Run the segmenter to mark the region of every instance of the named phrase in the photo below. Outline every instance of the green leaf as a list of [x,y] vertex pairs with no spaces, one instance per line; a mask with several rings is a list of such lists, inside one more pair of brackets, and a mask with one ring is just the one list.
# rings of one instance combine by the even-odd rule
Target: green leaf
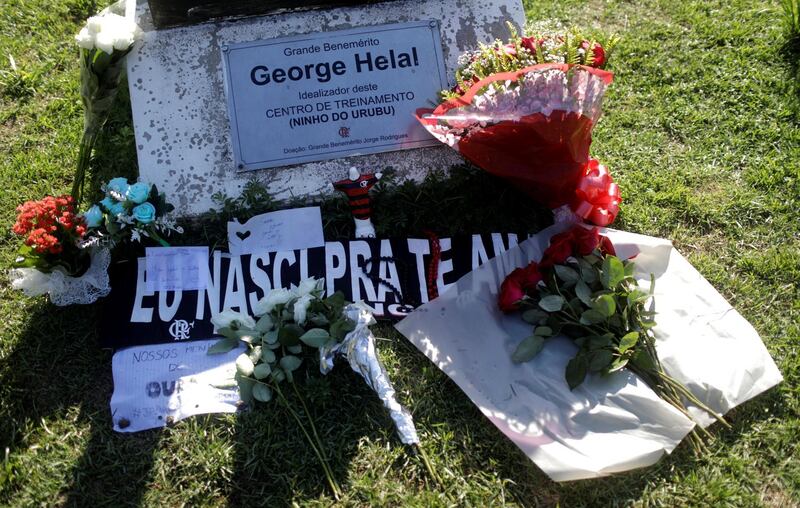
[[534,335],[544,337],[549,337],[553,335],[553,331],[550,327],[546,326],[537,326],[534,331]]
[[568,384],[571,390],[572,390],[581,384],[584,380],[588,373],[588,367],[589,367],[587,359],[584,355],[579,353],[578,355],[570,360],[566,366],[565,375]]
[[285,346],[293,346],[300,343],[300,337],[304,334],[304,330],[301,326],[291,323],[283,326],[278,330],[278,341]]
[[346,335],[350,332],[354,330],[355,325],[352,321],[343,318],[336,321],[331,325],[330,330],[330,335],[338,341],[343,340]]
[[299,354],[302,353],[302,344],[296,344],[298,345],[291,346],[287,346],[287,350],[291,353],[295,354]]
[[320,328],[312,328],[300,337],[301,341],[311,347],[318,348],[325,344],[330,338],[328,331]]
[[260,361],[262,352],[262,347],[260,346],[255,346],[249,351],[248,355],[252,362],[255,364],[259,361]]
[[538,335],[534,335],[526,338],[521,341],[512,355],[512,361],[516,363],[521,363],[529,361],[537,355],[542,349],[544,345],[544,338]]
[[281,367],[284,371],[289,372],[296,370],[302,364],[302,359],[292,355],[288,355],[281,358],[279,363]]
[[599,372],[607,368],[611,364],[614,357],[613,353],[607,349],[599,349],[591,354],[589,365],[589,370],[592,372]]
[[615,313],[616,309],[616,304],[615,300],[613,296],[609,294],[605,294],[600,296],[593,300],[591,305],[592,309],[600,313],[605,317],[610,317]]
[[557,312],[561,310],[565,302],[564,298],[558,295],[549,295],[541,299],[538,303],[539,307],[546,311],[551,312]]
[[278,330],[274,330],[267,332],[264,336],[264,341],[268,344],[274,344],[278,342]]
[[609,289],[614,289],[624,278],[624,268],[621,261],[615,256],[608,255],[604,258],[601,276],[601,281],[604,286]]
[[582,280],[578,281],[575,287],[576,296],[580,299],[581,302],[590,307],[592,306],[591,291],[587,284]]
[[624,261],[623,263],[624,269],[624,273],[625,277],[633,277],[634,275],[636,266],[635,263],[628,261]]
[[548,317],[547,313],[539,309],[529,309],[522,313],[522,319],[526,322],[532,324],[537,324]]
[[253,363],[248,354],[244,353],[237,357],[235,364],[236,364],[237,371],[240,375],[245,376],[250,376],[253,372],[255,367]]
[[255,329],[262,333],[268,332],[272,330],[273,324],[272,317],[268,314],[264,314],[256,323]]
[[569,285],[577,282],[580,278],[579,274],[573,269],[567,266],[563,265],[554,265],[555,272],[559,279],[560,279]]
[[270,364],[275,363],[276,359],[276,355],[275,354],[272,350],[264,348],[262,348],[261,357],[262,361]]
[[225,337],[231,339],[238,341],[239,337],[235,330],[231,328],[227,327],[223,327],[219,329],[218,329],[216,333]]
[[656,369],[656,363],[652,357],[646,352],[646,349],[639,349],[634,355],[631,360],[638,368],[651,371]]
[[258,379],[263,379],[267,377],[271,374],[272,370],[269,364],[265,363],[260,363],[255,366],[253,373],[254,377]]
[[637,288],[627,294],[627,299],[628,305],[632,306],[638,303],[644,303],[651,295],[647,292]]
[[221,354],[226,353],[232,350],[237,346],[239,341],[235,339],[228,338],[224,338],[217,342],[207,350],[207,354],[211,355],[216,354]]
[[618,348],[620,354],[624,353],[636,345],[639,339],[639,332],[633,331],[623,336],[620,340]]
[[612,373],[622,369],[626,366],[629,361],[628,357],[617,357],[611,364],[607,372]]
[[272,379],[276,382],[279,383],[285,380],[286,379],[286,375],[284,371],[280,368],[274,368],[271,375]]
[[253,402],[253,388],[255,383],[252,379],[245,377],[237,375],[237,381],[239,388],[240,393],[240,397],[245,403],[250,404]]
[[255,399],[262,402],[269,402],[272,398],[272,390],[266,385],[262,383],[256,383],[252,389],[252,394]]
[[613,335],[605,335],[598,335],[586,337],[589,340],[587,345],[589,350],[596,350],[606,348],[612,345]]
[[593,265],[584,259],[580,258],[578,260],[581,280],[588,285],[594,284],[597,280],[597,272]]
[[582,313],[580,319],[580,323],[586,325],[591,325],[599,323],[605,321],[605,316],[596,310],[590,309]]

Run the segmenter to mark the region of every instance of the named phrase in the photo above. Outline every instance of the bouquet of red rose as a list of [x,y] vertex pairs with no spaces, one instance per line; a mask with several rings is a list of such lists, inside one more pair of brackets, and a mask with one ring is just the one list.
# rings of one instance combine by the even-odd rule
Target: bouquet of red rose
[[566,205],[581,218],[603,226],[612,223],[618,211],[620,192],[605,168],[589,156],[592,131],[601,114],[602,99],[614,76],[604,69],[616,40],[610,39],[605,45],[586,39],[574,31],[562,35],[520,37],[514,34],[508,43],[498,42],[462,56],[461,65],[456,74],[457,86],[441,95],[447,100],[434,109],[419,109],[416,117],[436,138],[457,150],[467,159],[484,170],[508,180],[548,207],[555,208]]
[[[641,290],[634,275],[635,263],[617,257],[613,244],[595,228],[590,229],[578,225],[553,237],[540,262],[512,271],[501,285],[498,304],[504,312],[520,311],[523,319],[533,325],[533,334],[521,341],[511,357],[517,363],[529,361],[539,353],[548,337],[562,335],[570,337],[579,348],[575,357],[567,364],[565,374],[568,385],[573,389],[582,383],[591,372],[606,375],[627,367],[634,372],[660,397],[694,421],[683,402],[687,401],[725,423],[724,419],[701,402],[684,386],[665,372],[658,358],[653,332],[655,312],[646,306],[653,296],[654,278],[651,274],[650,290]],[[708,433],[697,425],[689,438],[697,451],[704,447],[698,432]]]

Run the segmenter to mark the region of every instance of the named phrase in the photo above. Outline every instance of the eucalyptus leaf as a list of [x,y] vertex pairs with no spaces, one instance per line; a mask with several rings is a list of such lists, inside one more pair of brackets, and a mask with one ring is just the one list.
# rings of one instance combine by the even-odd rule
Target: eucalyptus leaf
[[553,331],[550,327],[544,326],[537,326],[534,331],[534,335],[544,337],[549,337],[553,335]]
[[273,330],[266,333],[265,333],[264,337],[264,341],[268,344],[274,344],[278,342],[278,330]]
[[522,319],[526,322],[532,324],[537,324],[548,317],[547,313],[539,309],[528,309],[522,313]]
[[639,339],[639,332],[633,331],[623,336],[620,340],[619,344],[618,349],[621,354],[624,353],[636,345]]
[[565,302],[564,298],[559,295],[551,295],[543,297],[538,304],[543,310],[550,312],[557,312],[561,310]]
[[616,304],[615,300],[613,296],[609,294],[604,294],[593,300],[591,305],[592,309],[600,313],[605,317],[609,317],[613,315],[616,311]]
[[235,336],[240,340],[249,344],[252,344],[256,339],[255,335],[254,335],[252,330],[235,330]]
[[284,371],[280,368],[277,367],[272,369],[272,373],[271,376],[274,381],[278,383],[282,382],[286,379],[286,375]]
[[338,341],[342,341],[347,334],[355,329],[355,324],[348,319],[343,318],[336,321],[331,325],[330,330],[330,335]]
[[261,358],[262,350],[261,346],[255,346],[249,351],[248,355],[251,360],[254,364],[258,362]]
[[281,358],[279,363],[282,369],[287,372],[290,372],[297,369],[302,364],[302,359],[292,355],[288,355]]
[[319,328],[312,328],[300,337],[300,340],[304,343],[314,348],[318,348],[325,344],[331,337],[327,330]]
[[278,341],[285,346],[292,346],[300,344],[300,336],[302,336],[305,331],[302,327],[296,324],[291,323],[282,326],[278,331]]
[[269,314],[264,314],[261,318],[260,317],[256,323],[255,329],[262,333],[268,332],[272,329],[274,324],[272,319]]
[[293,346],[288,346],[287,349],[290,353],[297,354],[301,354],[302,352],[302,344],[298,344]]
[[276,357],[275,353],[271,350],[266,348],[262,348],[261,357],[262,362],[271,363],[269,364],[275,363],[276,359]]
[[262,383],[255,383],[252,389],[252,394],[255,399],[262,402],[269,402],[272,398],[272,390],[266,385]]
[[214,354],[221,354],[226,353],[236,348],[239,342],[237,339],[227,338],[223,338],[217,342],[207,350],[207,354],[211,355]]
[[253,402],[253,389],[255,382],[251,379],[241,376],[237,376],[237,382],[239,387],[240,397],[245,403],[250,404]]
[[247,353],[243,353],[237,357],[235,364],[237,369],[238,373],[243,376],[250,376],[253,372],[255,367],[253,362]]
[[271,374],[272,370],[269,364],[265,363],[260,363],[255,366],[253,373],[254,377],[258,379],[263,379],[267,377]]
[[234,339],[238,341],[239,337],[235,330],[229,327],[222,327],[217,330],[216,333],[223,336],[227,338]]
[[537,355],[542,349],[544,345],[544,338],[538,335],[534,335],[526,338],[521,341],[512,355],[512,361],[516,363],[521,363],[529,361]]
[[588,373],[588,369],[589,367],[587,357],[579,353],[576,357],[572,358],[568,363],[565,370],[565,374],[566,380],[571,390],[572,390],[581,384],[584,380]]

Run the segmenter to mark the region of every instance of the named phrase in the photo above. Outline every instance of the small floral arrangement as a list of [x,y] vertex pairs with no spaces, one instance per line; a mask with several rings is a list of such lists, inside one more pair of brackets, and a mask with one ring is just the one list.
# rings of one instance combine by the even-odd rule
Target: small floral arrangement
[[141,242],[143,237],[150,238],[164,246],[170,246],[162,236],[169,236],[172,232],[183,233],[183,229],[167,216],[175,207],[167,202],[164,193],[160,193],[155,185],[145,182],[130,183],[123,176],[111,180],[100,188],[106,196],[84,213],[83,217],[89,229],[89,235],[107,242],[112,246],[129,236],[132,242]]
[[14,267],[35,268],[42,272],[49,273],[58,267],[71,276],[80,275],[89,265],[89,256],[82,246],[87,227],[82,217],[76,215],[74,199],[69,195],[55,197],[48,196],[38,201],[28,201],[16,208],[19,213],[12,230],[16,235],[25,237],[24,244],[20,247]]
[[[709,413],[727,425],[724,419],[697,399],[687,388],[664,371],[657,354],[653,333],[655,312],[646,308],[646,304],[653,296],[655,278],[651,275],[650,290],[639,289],[635,276],[635,263],[617,257],[613,244],[596,229],[576,225],[571,229],[553,237],[540,262],[512,271],[501,285],[498,303],[503,312],[520,311],[523,320],[533,325],[533,333],[519,343],[511,358],[518,363],[530,361],[541,351],[547,338],[561,334],[569,336],[580,349],[566,366],[565,377],[571,390],[580,385],[590,373],[607,375],[626,367],[639,376],[654,392],[689,418],[694,420],[684,404],[684,400]],[[689,438],[697,452],[704,446],[697,430],[708,433],[698,424]]]
[[512,35],[508,41],[495,40],[492,44],[480,44],[479,49],[463,53],[459,56],[456,74],[456,86],[449,90],[442,91],[441,96],[443,100],[461,96],[475,83],[496,73],[516,71],[531,66],[544,63],[555,63],[581,65],[597,68],[605,69],[614,47],[619,39],[614,35],[600,41],[587,37],[575,28],[560,34],[540,32],[521,37],[512,25],[508,25]]
[[297,412],[291,407],[280,386],[284,381],[288,381],[304,405],[294,382],[294,373],[313,352],[341,341],[347,334],[355,329],[355,323],[344,317],[343,311],[347,302],[340,292],[324,299],[323,281],[311,278],[290,289],[277,288],[271,291],[257,303],[254,310],[255,318],[243,313],[232,311],[224,311],[212,318],[217,332],[225,337],[209,349],[208,354],[226,353],[243,341],[248,350],[236,359],[237,372],[235,377],[243,401],[250,404],[255,401],[270,402],[274,392],[292,415],[305,434],[321,463],[334,496],[338,498],[340,490],[334,478],[313,422],[309,417],[312,432],[307,432]]
[[136,41],[141,38],[142,32],[136,23],[114,12],[124,12],[124,2],[119,2],[104,10],[99,14],[88,19],[87,23],[74,38],[80,50],[80,62],[81,96],[84,108],[84,128],[76,171],[71,194],[77,202],[81,202],[85,179],[94,146],[100,131],[105,123],[117,93],[124,65],[124,60]]

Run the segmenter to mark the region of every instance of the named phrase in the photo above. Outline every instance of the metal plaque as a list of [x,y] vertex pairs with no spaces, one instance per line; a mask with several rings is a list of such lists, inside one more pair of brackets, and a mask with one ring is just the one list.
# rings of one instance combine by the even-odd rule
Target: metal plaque
[[438,21],[422,21],[312,34],[223,46],[225,82],[235,161],[239,170],[250,170],[332,159],[341,157],[437,145],[436,141],[422,128],[414,117],[415,109],[437,103],[437,92],[447,86]]

